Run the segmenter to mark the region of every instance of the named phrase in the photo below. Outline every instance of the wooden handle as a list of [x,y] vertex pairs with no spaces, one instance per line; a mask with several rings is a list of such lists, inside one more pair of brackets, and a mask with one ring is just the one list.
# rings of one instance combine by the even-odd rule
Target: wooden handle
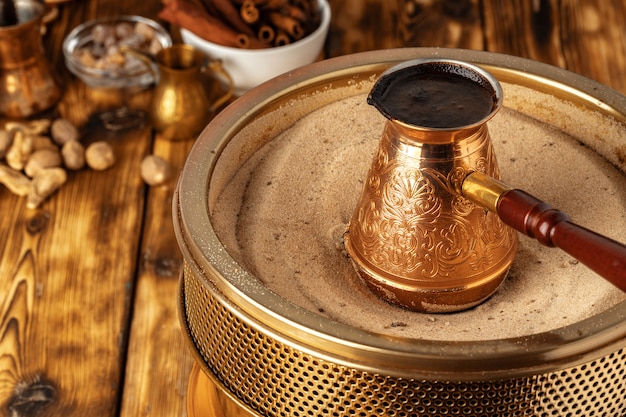
[[609,238],[572,223],[568,215],[551,207],[546,203],[521,190],[513,189],[503,192],[499,197],[497,205],[497,214],[504,223],[547,246],[558,247],[622,290],[626,292],[626,246]]

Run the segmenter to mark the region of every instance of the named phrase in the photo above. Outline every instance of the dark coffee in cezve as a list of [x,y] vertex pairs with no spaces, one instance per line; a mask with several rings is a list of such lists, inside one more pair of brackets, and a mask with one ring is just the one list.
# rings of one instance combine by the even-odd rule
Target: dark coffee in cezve
[[494,92],[478,82],[456,74],[437,72],[411,72],[396,78],[375,101],[379,103],[369,103],[384,109],[387,117],[415,126],[443,129],[452,129],[471,125],[481,121],[492,112],[494,104]]

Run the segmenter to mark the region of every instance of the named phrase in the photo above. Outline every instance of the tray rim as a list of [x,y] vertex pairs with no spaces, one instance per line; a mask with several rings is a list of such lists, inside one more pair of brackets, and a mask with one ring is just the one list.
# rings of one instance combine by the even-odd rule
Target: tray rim
[[[513,338],[475,341],[453,341],[398,338],[365,331],[330,320],[295,306],[262,286],[249,282],[253,278],[242,270],[222,247],[210,224],[207,192],[213,168],[226,144],[242,127],[242,120],[251,120],[275,110],[285,98],[314,91],[335,80],[349,78],[356,73],[364,77],[379,73],[393,65],[410,59],[440,57],[468,61],[484,67],[501,81],[515,84],[536,83],[538,91],[546,92],[612,117],[622,124],[626,124],[626,97],[614,90],[585,77],[557,67],[522,58],[489,52],[441,48],[404,48],[367,52],[334,58],[304,67],[278,77],[248,92],[219,114],[201,134],[191,151],[181,174],[174,197],[175,231],[187,264],[196,277],[201,277],[202,284],[234,314],[250,326],[290,346],[336,363],[344,364],[368,371],[424,377],[436,376],[438,380],[448,375],[458,380],[521,376],[556,370],[590,361],[622,348],[626,337],[626,301],[591,318],[551,331]],[[181,320],[184,325],[185,315],[181,310]]]

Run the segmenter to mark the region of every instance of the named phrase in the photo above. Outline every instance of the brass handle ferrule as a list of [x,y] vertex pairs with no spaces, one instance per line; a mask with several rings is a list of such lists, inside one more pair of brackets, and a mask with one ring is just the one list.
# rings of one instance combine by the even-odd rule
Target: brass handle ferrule
[[474,171],[466,177],[462,185],[462,195],[476,204],[489,210],[495,213],[497,213],[498,202],[502,194],[512,189],[508,185],[490,176],[478,171]]

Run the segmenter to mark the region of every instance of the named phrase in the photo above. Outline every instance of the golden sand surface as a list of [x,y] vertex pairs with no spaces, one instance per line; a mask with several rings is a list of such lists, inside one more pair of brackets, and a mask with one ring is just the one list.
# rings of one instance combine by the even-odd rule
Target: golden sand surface
[[[508,278],[495,295],[481,305],[463,312],[446,314],[426,314],[408,311],[381,300],[368,291],[355,272],[343,248],[342,236],[355,206],[386,119],[367,103],[365,94],[334,101],[307,115],[255,152],[240,168],[219,197],[211,214],[216,231],[227,250],[239,263],[274,292],[305,309],[343,323],[380,334],[430,340],[484,340],[523,336],[574,324],[625,300],[623,293],[558,249],[547,248],[524,236],[520,236],[520,247]],[[626,243],[626,175],[606,158],[611,159],[610,143],[626,138],[623,127],[606,116],[574,106],[555,98],[523,87],[506,85],[504,106],[488,124],[503,178],[511,186],[525,190],[569,214],[574,222]]]

